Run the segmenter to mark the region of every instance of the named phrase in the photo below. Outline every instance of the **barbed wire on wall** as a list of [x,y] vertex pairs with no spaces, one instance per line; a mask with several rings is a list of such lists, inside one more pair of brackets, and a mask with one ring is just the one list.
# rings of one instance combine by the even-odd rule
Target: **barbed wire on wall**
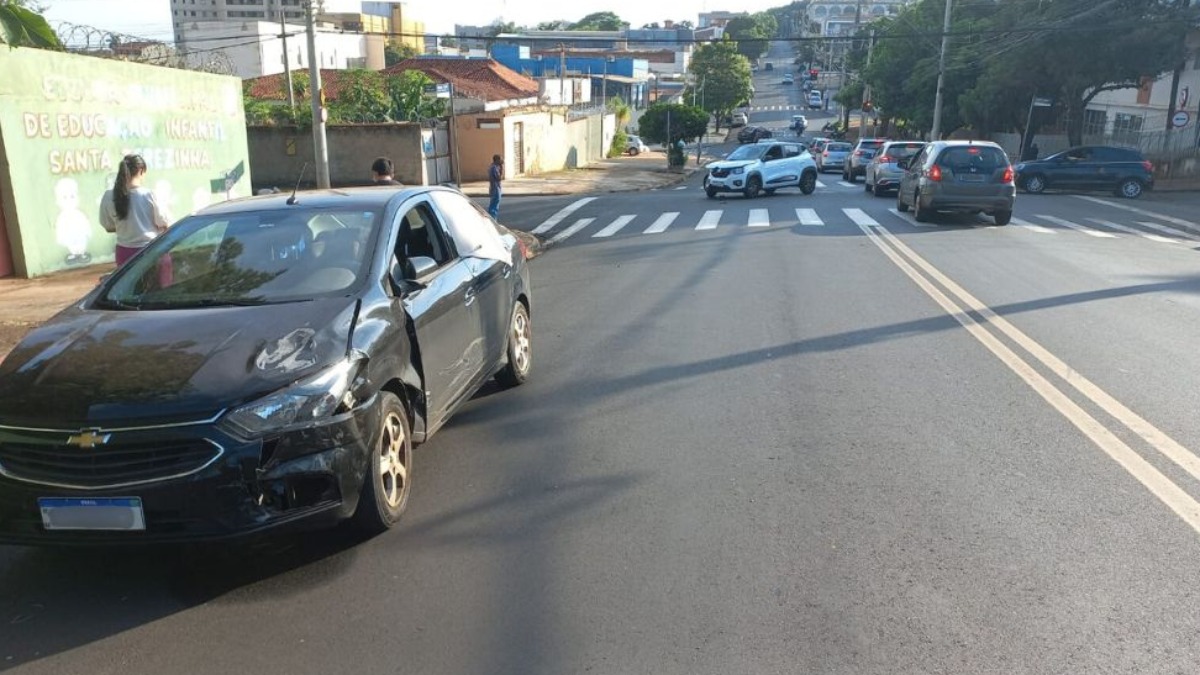
[[54,29],[66,49],[72,53],[160,66],[234,76],[236,72],[233,62],[224,51],[217,49],[182,51],[162,41],[89,26],[60,21],[54,24]]

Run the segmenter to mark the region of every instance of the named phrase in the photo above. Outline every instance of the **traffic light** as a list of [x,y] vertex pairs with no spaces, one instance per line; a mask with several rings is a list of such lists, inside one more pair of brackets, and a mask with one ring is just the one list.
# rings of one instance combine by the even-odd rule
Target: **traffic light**
[[818,69],[814,68],[812,68],[809,72],[810,77],[816,79],[819,73]]

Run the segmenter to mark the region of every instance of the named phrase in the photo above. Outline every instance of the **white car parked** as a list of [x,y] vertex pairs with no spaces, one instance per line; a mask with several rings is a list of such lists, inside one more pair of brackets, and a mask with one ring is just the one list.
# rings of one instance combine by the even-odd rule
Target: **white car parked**
[[639,136],[633,135],[627,136],[626,148],[625,153],[635,156],[650,151],[649,147],[645,144]]

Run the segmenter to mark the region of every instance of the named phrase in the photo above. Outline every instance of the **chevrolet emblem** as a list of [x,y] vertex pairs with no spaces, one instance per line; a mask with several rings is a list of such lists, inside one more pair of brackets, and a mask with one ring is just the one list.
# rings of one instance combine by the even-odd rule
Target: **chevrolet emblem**
[[67,440],[67,444],[77,446],[82,449],[92,449],[99,445],[107,444],[112,434],[100,433],[98,429],[91,430],[83,430],[78,434],[70,436]]

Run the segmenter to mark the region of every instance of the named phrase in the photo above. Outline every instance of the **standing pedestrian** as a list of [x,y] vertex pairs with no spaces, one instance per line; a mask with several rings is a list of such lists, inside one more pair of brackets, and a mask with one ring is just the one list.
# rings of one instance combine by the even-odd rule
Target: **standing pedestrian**
[[494,154],[492,163],[489,167],[488,174],[490,203],[489,201],[488,212],[493,218],[497,218],[502,191],[501,184],[503,177],[503,162],[502,157],[498,154]]
[[402,186],[400,182],[395,180],[393,176],[394,172],[394,165],[392,161],[385,157],[379,157],[372,163],[372,179],[374,185],[379,185]]
[[[117,235],[115,254],[117,266],[122,266],[170,226],[158,205],[153,192],[142,185],[147,172],[146,163],[140,155],[127,155],[120,162],[113,187],[103,195],[100,207],[100,223],[105,230]],[[159,266],[159,280],[164,288],[169,285],[172,277],[171,259],[165,255]]]

